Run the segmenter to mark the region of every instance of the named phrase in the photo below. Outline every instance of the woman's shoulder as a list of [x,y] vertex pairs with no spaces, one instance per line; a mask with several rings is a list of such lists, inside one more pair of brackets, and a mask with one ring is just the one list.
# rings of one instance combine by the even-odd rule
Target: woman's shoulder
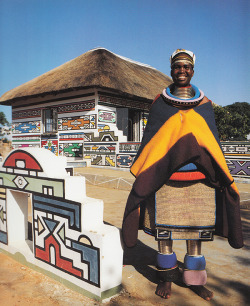
[[199,105],[206,104],[204,103],[210,102],[212,105],[212,101],[205,96],[204,97],[202,100]]

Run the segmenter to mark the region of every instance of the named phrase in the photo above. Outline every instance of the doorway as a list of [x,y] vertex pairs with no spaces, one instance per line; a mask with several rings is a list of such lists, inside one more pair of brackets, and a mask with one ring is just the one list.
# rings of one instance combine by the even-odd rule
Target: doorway
[[18,191],[14,191],[9,189],[7,192],[7,219],[8,235],[8,239],[9,245],[13,245],[13,247],[17,247],[23,249],[29,249],[33,254],[33,225],[32,218],[33,220],[32,211],[32,194]]

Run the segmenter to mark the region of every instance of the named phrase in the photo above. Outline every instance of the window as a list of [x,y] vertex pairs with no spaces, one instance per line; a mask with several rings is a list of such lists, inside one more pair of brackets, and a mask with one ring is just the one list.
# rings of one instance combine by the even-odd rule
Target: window
[[53,196],[54,194],[54,192],[53,187],[47,186],[42,186],[43,188],[43,192],[45,195],[49,195]]
[[47,108],[43,110],[43,119],[44,133],[53,133],[57,132],[57,110],[53,108]]

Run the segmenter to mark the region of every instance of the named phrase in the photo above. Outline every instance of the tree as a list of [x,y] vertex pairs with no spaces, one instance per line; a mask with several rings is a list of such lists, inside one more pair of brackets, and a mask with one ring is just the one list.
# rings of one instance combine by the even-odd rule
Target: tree
[[5,114],[4,113],[4,112],[0,112],[0,124],[3,125],[9,125],[8,119],[7,121]]
[[215,119],[220,139],[220,140],[224,141],[231,140],[247,140],[247,136],[250,132],[250,104],[246,102],[237,102],[233,104],[223,107],[215,105],[214,104]]

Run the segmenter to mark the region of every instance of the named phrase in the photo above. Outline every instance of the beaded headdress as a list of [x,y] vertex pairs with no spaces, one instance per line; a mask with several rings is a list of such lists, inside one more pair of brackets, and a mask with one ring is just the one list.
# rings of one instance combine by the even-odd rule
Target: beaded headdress
[[178,49],[171,55],[170,60],[170,62],[171,66],[176,63],[179,62],[185,62],[194,66],[196,57],[194,53],[188,50],[182,49]]

